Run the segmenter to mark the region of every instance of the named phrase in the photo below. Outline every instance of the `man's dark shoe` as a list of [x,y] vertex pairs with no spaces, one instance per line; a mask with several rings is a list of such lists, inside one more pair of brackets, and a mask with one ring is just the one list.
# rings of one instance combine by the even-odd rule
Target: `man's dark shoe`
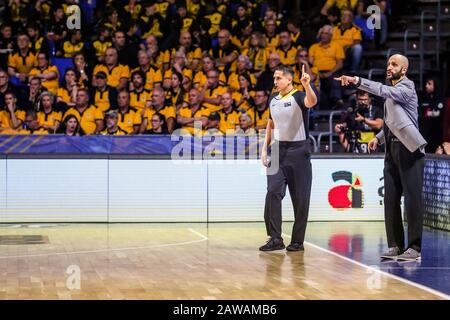
[[270,238],[267,243],[259,248],[260,251],[270,251],[281,250],[285,248],[285,246],[282,239],[272,238]]
[[381,255],[380,258],[385,259],[394,259],[394,260],[402,253],[400,249],[397,247],[391,247],[393,248],[389,248],[389,250]]
[[304,245],[299,243],[294,242],[294,243],[289,244],[286,249],[288,251],[304,251]]

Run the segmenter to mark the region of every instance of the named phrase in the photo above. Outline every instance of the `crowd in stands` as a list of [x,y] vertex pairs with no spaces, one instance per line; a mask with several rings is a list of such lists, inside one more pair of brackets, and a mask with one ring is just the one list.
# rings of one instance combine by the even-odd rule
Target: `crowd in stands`
[[[370,38],[366,33],[367,5],[378,4],[382,11],[382,25],[376,41],[382,47],[387,37],[387,18],[389,1],[346,0],[304,1],[302,11],[318,13],[312,19],[292,9],[293,4],[285,1],[244,0],[108,0],[95,2],[79,0],[8,0],[1,15],[0,38],[0,134],[50,134],[59,133],[69,135],[99,134],[112,135],[155,134],[169,134],[180,128],[190,134],[237,134],[253,135],[263,132],[270,116],[267,103],[269,97],[273,92],[273,70],[281,64],[290,65],[295,72],[294,83],[297,90],[304,90],[300,82],[303,64],[319,95],[318,110],[346,109],[347,98],[338,83],[332,79],[341,73],[358,74],[363,53]],[[66,8],[77,3],[81,9],[81,29],[73,28],[69,20],[73,18]]]

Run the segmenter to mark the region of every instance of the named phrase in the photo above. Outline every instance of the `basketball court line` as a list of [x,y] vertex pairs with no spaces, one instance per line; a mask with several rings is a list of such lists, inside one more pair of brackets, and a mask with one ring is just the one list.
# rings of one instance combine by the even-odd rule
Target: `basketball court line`
[[[314,244],[304,240],[304,243],[316,249],[329,254],[337,257],[366,269],[386,276],[402,282],[420,289],[422,290],[440,297],[441,298],[446,300],[450,300],[450,296],[446,294],[436,290],[428,287],[406,279],[389,273],[381,270],[378,268],[372,267],[334,252],[330,250],[326,249]],[[282,233],[283,237],[292,238],[288,234]]]
[[50,256],[73,255],[81,254],[98,253],[106,252],[125,251],[146,249],[161,248],[175,246],[185,245],[207,241],[208,237],[198,232],[193,229],[189,228],[190,229],[186,229],[202,239],[183,242],[154,245],[147,246],[133,247],[117,248],[103,249],[84,251],[60,252],[50,253],[34,254],[28,255],[6,256],[0,256],[0,260],[15,258],[20,258],[43,257]]

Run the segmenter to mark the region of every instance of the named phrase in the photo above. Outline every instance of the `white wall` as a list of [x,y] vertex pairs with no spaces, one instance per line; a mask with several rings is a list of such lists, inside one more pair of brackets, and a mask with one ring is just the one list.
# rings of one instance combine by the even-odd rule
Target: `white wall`
[[[115,222],[236,221],[262,221],[266,188],[266,176],[258,160],[220,160],[189,162],[165,160],[99,159],[9,159],[0,161],[0,222]],[[313,184],[309,220],[383,220],[382,198],[378,193],[383,184],[382,178],[383,159],[362,158],[358,159],[313,159]],[[354,183],[359,179],[363,193],[363,208],[334,209],[329,202],[329,192],[333,187],[351,185],[345,181],[332,181],[332,172],[349,171]],[[288,220],[294,219],[288,190],[283,203],[283,219]],[[339,196],[343,198],[352,197],[350,193]]]

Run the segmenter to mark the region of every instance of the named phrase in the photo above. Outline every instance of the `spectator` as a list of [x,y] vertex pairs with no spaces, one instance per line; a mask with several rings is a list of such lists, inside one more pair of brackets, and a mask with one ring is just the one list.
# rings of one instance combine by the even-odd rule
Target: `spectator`
[[41,128],[45,130],[49,133],[55,133],[58,131],[62,118],[62,112],[54,110],[53,106],[55,101],[55,97],[52,93],[48,92],[44,92],[39,96],[40,106],[38,114],[37,112],[37,117],[38,123]]
[[220,97],[223,93],[227,92],[228,89],[219,82],[219,71],[213,69],[207,72],[207,81],[206,85],[202,88],[201,94],[204,106],[208,108],[210,112],[218,111],[221,109],[220,102]]
[[118,63],[118,56],[117,49],[111,47],[107,49],[105,59],[105,64],[98,64],[94,69],[94,74],[96,74],[100,71],[104,71],[107,76],[107,84],[112,87],[115,87],[119,91],[126,88],[127,86],[130,73],[129,67]]
[[426,79],[424,92],[420,95],[419,102],[419,125],[420,131],[427,142],[428,143],[424,150],[428,153],[433,153],[443,140],[443,128],[444,112],[445,100],[443,96],[439,85],[440,81],[432,77]]
[[43,86],[49,91],[54,94],[56,94],[58,89],[59,73],[57,67],[53,65],[50,65],[48,54],[43,52],[37,54],[37,67],[31,70],[28,75],[30,77],[36,77],[40,79]]
[[333,79],[342,68],[345,55],[343,48],[338,44],[331,41],[332,37],[332,27],[329,25],[324,25],[319,31],[320,42],[313,45],[309,48],[310,63],[318,70],[320,81],[320,109],[331,109],[336,107],[342,107],[343,103],[341,97],[341,89],[339,83]]
[[31,109],[39,111],[39,96],[48,90],[44,87],[43,87],[41,83],[41,79],[36,77],[32,77],[29,81],[29,85],[28,90],[26,96],[26,102],[22,104],[20,99],[18,97],[18,105],[22,107],[26,110],[30,110]]
[[15,130],[19,130],[22,126],[25,119],[25,111],[17,109],[17,99],[14,93],[8,91],[5,95],[5,102],[6,106],[5,110],[0,110],[0,134],[14,134]]
[[382,110],[372,104],[372,100],[369,93],[360,90],[357,95],[357,103],[355,109],[349,108],[349,112],[343,117],[343,121],[335,125],[335,132],[339,134],[339,141],[346,152],[369,153],[368,144],[382,128],[384,123]]
[[57,91],[57,101],[60,105],[64,104],[68,107],[72,107],[76,105],[77,93],[79,89],[78,80],[78,75],[75,69],[71,68],[67,68],[65,72],[64,78],[61,87]]
[[270,118],[270,111],[268,105],[268,95],[266,91],[260,88],[255,89],[254,102],[254,107],[245,112],[252,118],[252,125],[254,125],[256,130],[261,134],[264,133],[268,122]]
[[134,108],[142,114],[145,107],[150,104],[151,97],[151,93],[149,90],[145,89],[144,85],[146,81],[144,72],[139,71],[134,71],[131,76],[131,84],[133,88],[130,92],[130,106]]
[[218,34],[218,47],[210,49],[210,53],[215,60],[216,65],[220,71],[222,71],[227,74],[233,66],[234,61],[238,58],[239,54],[239,49],[235,45],[231,43],[231,36],[230,32],[226,29],[222,29]]
[[139,132],[142,122],[142,116],[141,112],[134,108],[130,107],[130,93],[124,90],[119,92],[117,97],[118,105],[118,126],[128,134],[136,134]]
[[268,52],[265,47],[264,39],[263,35],[259,32],[253,32],[250,37],[248,49],[245,49],[242,54],[243,55],[248,57],[252,65],[255,76],[259,77],[262,72],[264,71],[267,64],[268,58]]
[[26,113],[24,123],[24,128],[17,131],[19,132],[16,133],[23,134],[48,134],[49,132],[39,124],[38,117],[38,115],[35,110],[28,110]]
[[172,58],[172,67],[169,69],[164,73],[163,82],[163,86],[165,89],[169,89],[171,85],[172,75],[175,71],[183,75],[183,78],[188,78],[191,82],[193,78],[193,74],[192,70],[187,67],[187,63],[188,63],[186,56],[183,51],[184,50],[180,50],[176,52]]
[[279,44],[276,48],[274,52],[278,54],[280,56],[280,60],[282,64],[292,66],[295,64],[297,49],[294,45],[293,47],[292,40],[290,34],[287,30],[284,30],[279,33]]
[[82,37],[81,30],[73,30],[69,32],[69,40],[65,41],[64,41],[63,45],[64,57],[68,58],[72,58],[78,53],[82,52],[85,48],[84,41],[83,43]]
[[257,134],[254,128],[252,128],[252,120],[250,116],[246,113],[244,113],[240,115],[239,120],[239,129],[236,130],[236,135],[251,136],[256,136]]
[[150,56],[147,51],[141,49],[138,53],[138,60],[139,66],[131,71],[132,72],[140,71],[144,73],[146,81],[145,84],[145,89],[150,90],[154,89],[152,87],[157,87],[162,85],[162,75],[161,70],[154,66],[150,62]]
[[245,111],[251,107],[251,100],[253,99],[254,95],[253,85],[251,81],[251,74],[247,73],[239,74],[239,91],[233,92],[232,96],[234,101],[235,101],[238,108]]
[[[206,85],[207,81],[207,73],[211,70],[215,70],[215,65],[213,57],[209,54],[207,53],[203,55],[202,62],[202,69],[196,73],[193,82],[193,86],[198,89],[201,90]],[[225,84],[226,83],[226,79],[225,75],[222,71],[219,75],[219,83]]]
[[[6,22],[5,22],[1,24],[0,29],[0,49],[13,51],[14,47],[14,42],[13,33],[11,25]],[[0,70],[7,70],[8,64],[7,66],[8,58],[8,52],[1,52],[0,55]]]
[[189,105],[184,107],[180,108],[177,118],[177,123],[181,125],[183,134],[198,135],[202,135],[207,127],[208,122],[208,118],[211,113],[210,109],[206,107],[201,104],[201,99],[200,92],[194,88],[189,93]]
[[232,43],[238,48],[240,52],[248,48],[249,44],[249,38],[253,31],[252,21],[248,20],[244,20],[246,21],[239,22],[233,29]]
[[17,38],[17,44],[18,50],[9,54],[8,61],[8,73],[12,80],[19,84],[26,85],[28,77],[28,73],[32,70],[36,63],[36,56],[31,52],[30,47],[30,43],[28,35],[24,34],[20,34]]
[[205,136],[223,136],[224,134],[225,133],[220,130],[220,115],[216,112],[212,112],[208,117],[208,121],[207,128],[204,133]]
[[8,75],[6,71],[0,69],[0,110],[3,110],[5,105],[5,100],[4,100],[6,92],[12,92],[16,94],[17,95],[15,87],[9,82],[9,78]]
[[325,4],[323,6],[320,12],[323,16],[327,16],[328,12],[328,10],[334,6],[335,6],[342,12],[347,9],[349,9],[353,11],[355,10],[358,3],[358,0],[327,0]]
[[160,13],[158,12],[158,8],[155,2],[150,1],[148,2],[144,2],[144,14],[140,16],[139,25],[140,25],[140,29],[143,35],[144,40],[150,36],[158,37],[161,38],[163,35],[162,31],[165,29],[164,20]]
[[176,111],[174,106],[170,104],[170,101],[166,101],[169,103],[166,103],[164,90],[161,88],[155,88],[152,93],[151,107],[145,110],[140,131],[141,133],[153,129],[151,120],[154,113],[159,113],[165,116],[166,122],[168,129],[169,133],[172,133],[175,127]]
[[171,85],[170,89],[166,91],[166,100],[169,100],[171,105],[175,106],[177,110],[185,103],[188,103],[187,94],[187,90],[186,92],[182,85],[183,81],[183,77],[179,72],[175,72],[172,74],[171,81]]
[[272,53],[279,44],[279,35],[277,32],[277,28],[276,21],[271,19],[265,21],[265,24],[264,29],[265,27],[264,39],[266,48]]
[[84,132],[80,125],[80,123],[76,115],[72,114],[71,114],[66,117],[65,117],[59,130],[58,133],[63,134],[67,136],[82,136],[86,134]]
[[319,83],[318,72],[316,68],[311,66],[309,60],[308,49],[302,48],[297,51],[296,59],[296,63],[293,68],[294,74],[293,84],[299,91],[304,91],[303,85],[302,85],[300,80],[302,75],[302,70],[303,64],[305,67],[305,71],[309,74],[311,83],[315,85],[318,89]]
[[144,134],[162,135],[166,135],[169,134],[167,127],[165,116],[157,112],[152,115],[151,121],[152,125],[152,129],[145,131]]
[[333,27],[333,31],[332,42],[336,42],[344,48],[346,57],[344,65],[344,68],[349,69],[350,73],[354,74],[358,72],[362,56],[363,49],[361,44],[362,36],[361,29],[353,23],[353,14],[351,10],[345,9],[347,10],[343,10],[341,17],[341,22],[337,26]]
[[186,31],[182,31],[179,36],[179,42],[177,47],[171,49],[171,54],[172,56],[176,54],[176,52],[180,51],[186,55],[187,61],[186,67],[187,67],[193,71],[196,71],[200,61],[202,57],[202,50],[198,47],[192,46],[192,37],[190,32]]
[[77,119],[82,129],[85,134],[96,134],[100,133],[103,129],[104,125],[103,120],[103,115],[100,109],[89,103],[89,96],[87,88],[81,88],[77,90],[76,99],[76,104],[65,112],[63,118],[63,122],[69,115],[74,115]]
[[107,85],[107,76],[104,71],[99,71],[94,77],[95,86],[91,88],[90,93],[90,99],[97,108],[103,113],[111,109],[118,109],[117,98],[117,90],[111,86]]
[[106,129],[101,132],[102,135],[127,135],[128,133],[120,128],[118,125],[118,115],[117,110],[109,110],[105,115],[105,117]]
[[104,26],[101,26],[99,33],[98,39],[94,41],[92,45],[97,62],[97,63],[101,63],[104,62],[106,52],[107,48],[111,47],[113,42],[109,41],[110,37],[110,29]]
[[91,83],[92,71],[91,67],[87,62],[84,53],[81,53],[81,52],[74,55],[73,60],[74,69],[76,70],[79,75],[78,84],[81,87],[89,87],[90,83]]
[[251,73],[252,67],[251,63],[248,57],[244,55],[240,55],[237,60],[236,67],[236,71],[233,71],[229,73],[227,84],[230,88],[231,89],[237,91],[240,89],[239,82],[239,76],[244,74],[248,74],[250,77],[250,83],[251,85],[255,85],[257,80],[255,76]]
[[276,53],[271,53],[269,56],[268,60],[268,64],[266,70],[262,73],[258,79],[257,83],[257,87],[259,87],[263,90],[265,91],[272,92],[273,88],[274,88],[273,75],[276,68],[281,64],[280,60],[280,56]]
[[47,39],[51,45],[52,49],[51,55],[59,57],[63,55],[63,40],[67,37],[68,33],[65,15],[64,10],[62,6],[59,5],[54,8],[53,19],[50,24],[45,28],[47,31]]
[[224,134],[234,134],[237,126],[239,125],[239,117],[240,113],[233,108],[233,100],[231,95],[229,92],[225,92],[221,97],[221,102],[222,108],[219,112],[215,112],[210,115],[217,114],[219,118],[218,121],[218,129]]
[[137,45],[127,40],[126,33],[120,30],[116,30],[113,34],[112,43],[113,41],[113,46],[116,50],[118,55],[118,63],[121,65],[126,66],[131,69],[136,68],[138,65],[136,60],[138,49]]

